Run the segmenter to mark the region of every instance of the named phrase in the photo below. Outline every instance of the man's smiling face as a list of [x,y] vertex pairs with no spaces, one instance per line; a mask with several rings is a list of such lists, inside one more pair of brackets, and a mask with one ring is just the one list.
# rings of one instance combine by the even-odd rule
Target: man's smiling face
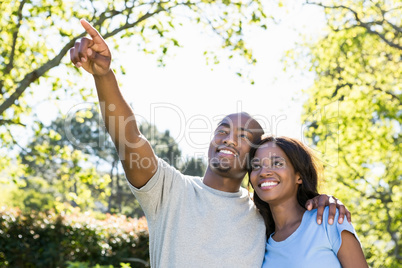
[[209,161],[209,168],[215,173],[225,177],[240,179],[245,176],[248,159],[248,155],[252,145],[258,141],[263,133],[262,129],[258,122],[245,113],[227,115],[218,125],[218,126],[214,132],[213,138],[210,144],[208,155]]

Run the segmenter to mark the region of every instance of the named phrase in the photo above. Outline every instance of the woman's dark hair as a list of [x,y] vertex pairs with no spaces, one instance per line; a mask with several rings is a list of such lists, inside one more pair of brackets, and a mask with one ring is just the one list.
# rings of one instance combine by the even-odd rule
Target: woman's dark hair
[[[303,208],[308,200],[318,195],[317,184],[322,170],[322,166],[318,164],[318,160],[310,149],[299,141],[295,139],[287,137],[283,137],[263,136],[259,143],[251,149],[249,160],[251,161],[254,157],[259,147],[265,143],[272,142],[282,149],[289,159],[294,169],[295,173],[299,173],[303,183],[299,186],[297,193],[297,201]],[[260,199],[254,190],[253,200],[256,206],[263,217],[266,227],[267,239],[275,230],[275,225],[269,205]],[[251,185],[250,180],[250,175],[252,171],[250,161],[248,170],[249,180],[249,185]]]

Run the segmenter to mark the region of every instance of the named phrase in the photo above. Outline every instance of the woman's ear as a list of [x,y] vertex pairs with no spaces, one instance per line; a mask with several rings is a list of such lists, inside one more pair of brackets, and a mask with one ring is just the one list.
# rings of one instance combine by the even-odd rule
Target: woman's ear
[[296,176],[296,183],[298,184],[302,184],[302,178],[301,178],[299,173],[297,173]]

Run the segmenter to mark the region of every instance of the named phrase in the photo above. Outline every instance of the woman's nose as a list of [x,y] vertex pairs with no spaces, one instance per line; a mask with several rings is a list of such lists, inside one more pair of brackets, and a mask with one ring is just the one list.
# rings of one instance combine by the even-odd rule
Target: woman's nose
[[268,177],[273,175],[273,173],[270,167],[269,166],[265,166],[263,167],[262,168],[262,169],[260,173],[260,176],[264,177]]

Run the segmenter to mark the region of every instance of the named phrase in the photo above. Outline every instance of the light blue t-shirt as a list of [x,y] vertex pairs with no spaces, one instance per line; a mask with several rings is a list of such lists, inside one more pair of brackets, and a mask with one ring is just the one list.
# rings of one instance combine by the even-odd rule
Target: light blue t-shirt
[[[342,224],[338,224],[338,210],[336,213],[333,225],[328,224],[327,220],[324,220],[320,226],[316,223],[317,211],[316,209],[310,211],[306,211],[303,216],[301,224],[296,231],[285,240],[280,242],[273,241],[271,234],[266,245],[266,251],[262,267],[267,268],[272,267],[276,268],[285,267],[312,268],[316,267],[323,268],[341,267],[337,254],[342,242],[341,237],[341,232],[346,229],[357,237],[353,227],[345,218]],[[328,219],[329,209],[330,208],[326,207],[323,215],[323,219]]]

